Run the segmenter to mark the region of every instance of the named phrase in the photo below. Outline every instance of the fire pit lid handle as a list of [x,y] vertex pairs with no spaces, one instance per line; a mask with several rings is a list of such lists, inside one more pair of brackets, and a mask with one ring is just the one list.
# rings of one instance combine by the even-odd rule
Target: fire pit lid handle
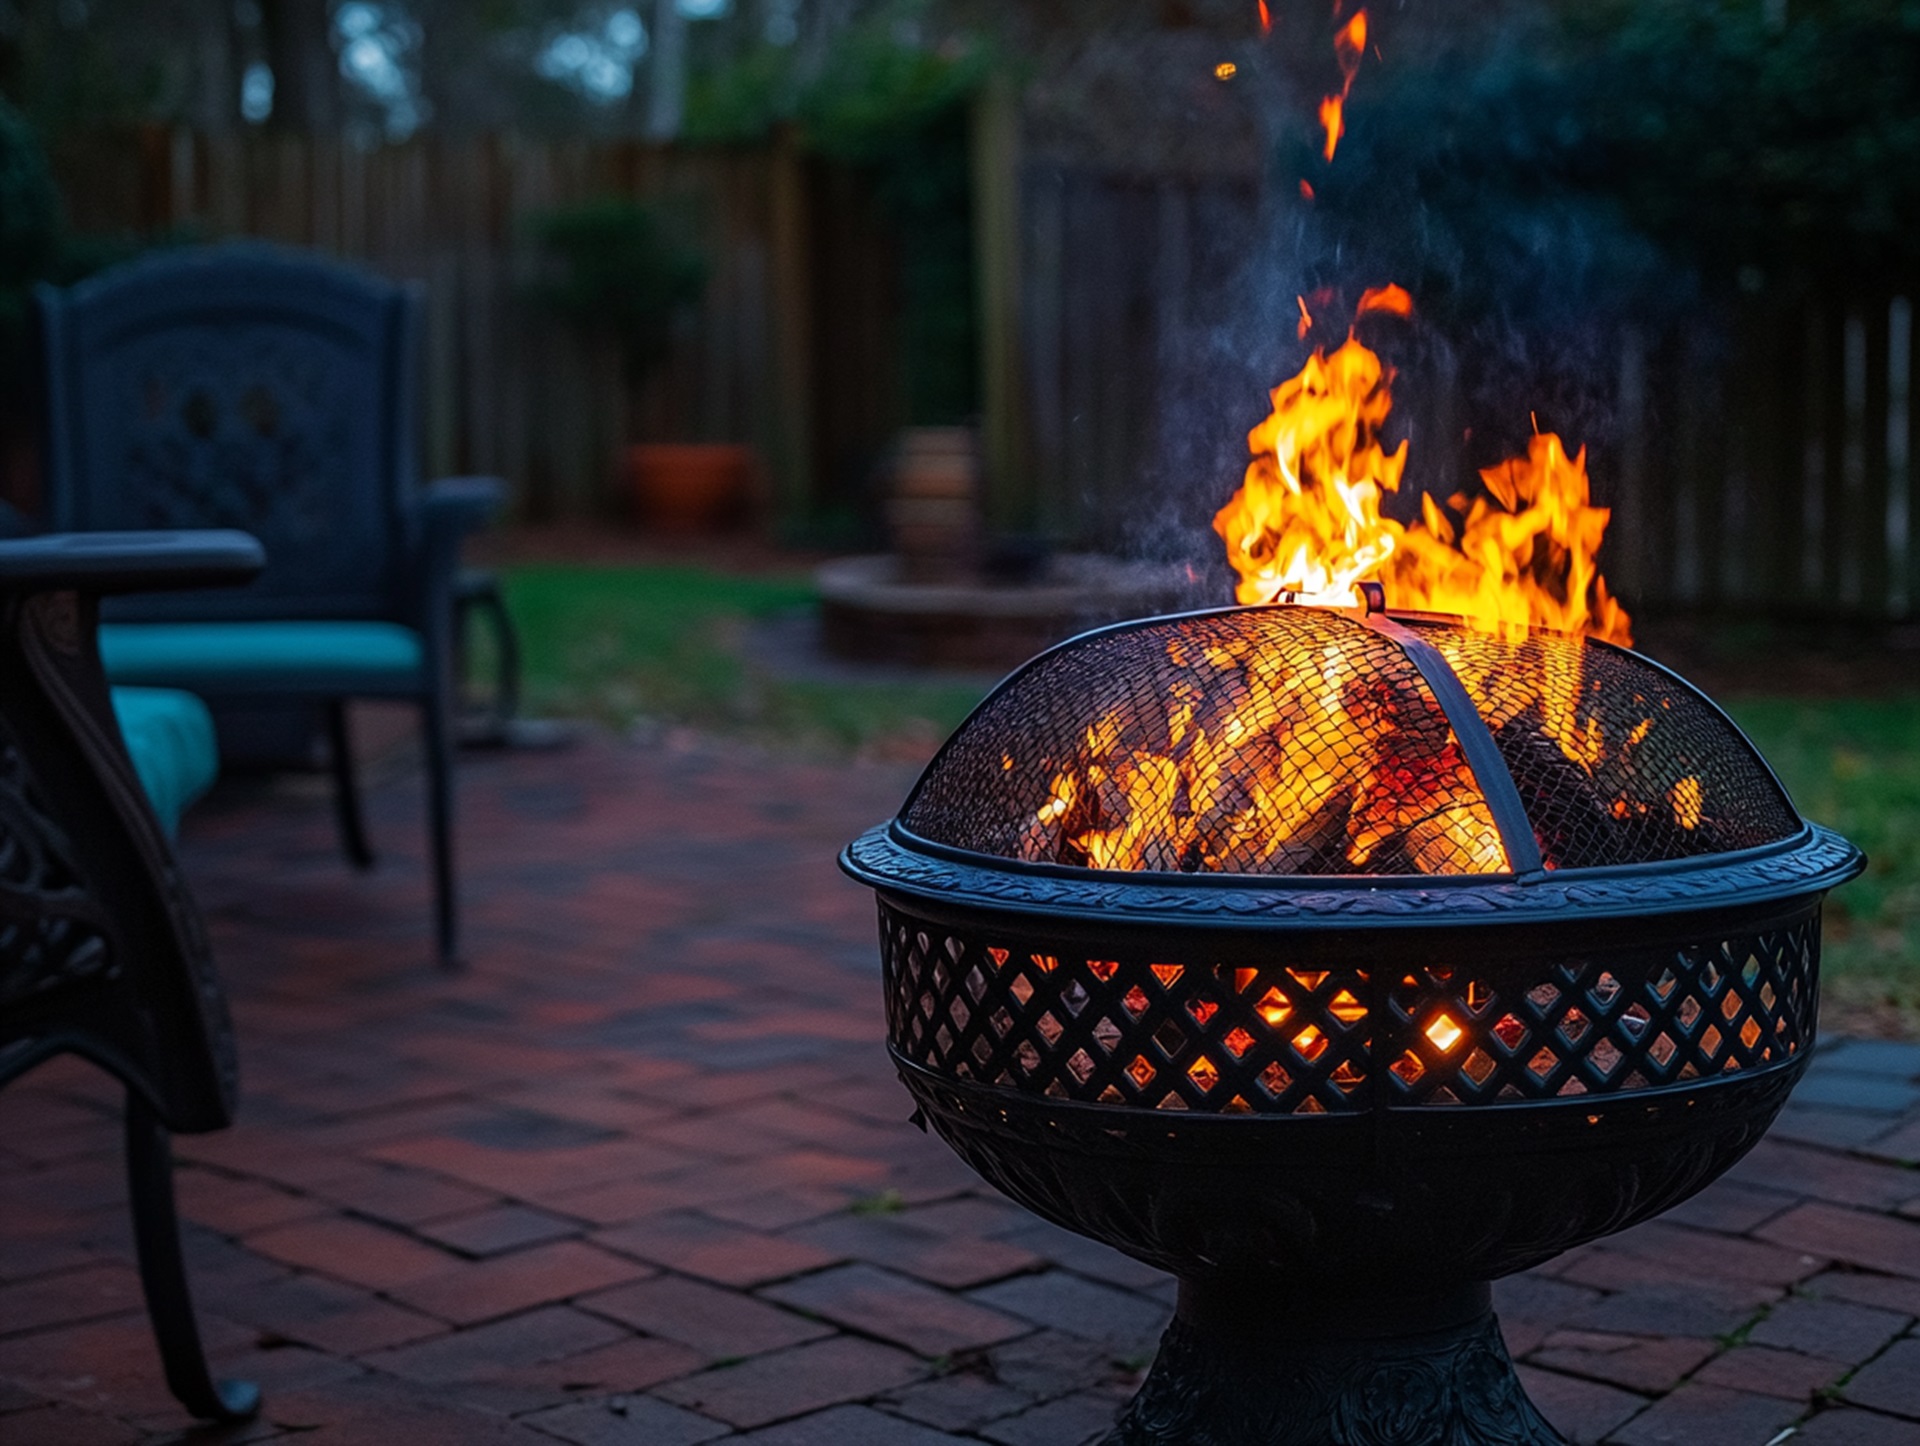
[[1521,883],[1545,878],[1546,872],[1539,843],[1511,774],[1481,714],[1443,654],[1411,630],[1382,611],[1370,609],[1363,622],[1370,629],[1398,644],[1422,677],[1447,718],[1499,832],[1511,871]]

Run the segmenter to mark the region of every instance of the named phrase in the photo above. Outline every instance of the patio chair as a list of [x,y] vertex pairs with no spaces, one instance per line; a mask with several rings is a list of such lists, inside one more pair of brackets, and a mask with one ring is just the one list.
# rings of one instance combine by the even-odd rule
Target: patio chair
[[213,1381],[201,1346],[183,1262],[173,1195],[169,1131],[204,1132],[230,1124],[236,1089],[234,1037],[202,923],[180,878],[163,827],[121,734],[97,652],[95,623],[100,595],[135,589],[197,587],[245,581],[264,561],[258,544],[241,533],[206,533],[56,536],[0,542],[0,1086],[59,1053],[76,1053],[116,1076],[126,1086],[125,1145],[136,1247],[147,1306],[170,1390],[197,1417],[228,1420],[253,1414],[260,1396],[251,1383]]
[[49,417],[43,479],[50,525],[67,531],[231,526],[258,536],[271,559],[257,582],[242,591],[117,599],[100,642],[113,681],[187,688],[215,703],[319,705],[327,721],[337,823],[347,857],[360,868],[372,865],[346,727],[346,703],[361,698],[403,699],[421,708],[438,949],[443,963],[456,960],[458,932],[453,852],[454,619],[460,538],[498,507],[501,484],[482,477],[417,483],[415,435],[421,293],[314,255],[252,242],[157,253],[38,297],[43,321]]

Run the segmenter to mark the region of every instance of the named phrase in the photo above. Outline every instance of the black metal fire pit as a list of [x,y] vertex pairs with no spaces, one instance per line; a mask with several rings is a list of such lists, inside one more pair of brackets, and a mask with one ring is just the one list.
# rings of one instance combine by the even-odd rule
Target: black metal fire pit
[[1109,1441],[1218,1446],[1558,1443],[1520,1387],[1492,1317],[1488,1282],[1667,1209],[1714,1179],[1761,1136],[1805,1066],[1814,1036],[1821,896],[1863,866],[1845,839],[1802,820],[1757,752],[1710,701],[1675,675],[1621,648],[1559,635],[1492,636],[1445,620],[1274,606],[1194,614],[1105,628],[1046,653],[1007,680],[941,750],[894,821],[857,839],[841,863],[878,893],[891,1051],[926,1120],[984,1177],[1035,1212],[1179,1276],[1180,1303],[1149,1378]]

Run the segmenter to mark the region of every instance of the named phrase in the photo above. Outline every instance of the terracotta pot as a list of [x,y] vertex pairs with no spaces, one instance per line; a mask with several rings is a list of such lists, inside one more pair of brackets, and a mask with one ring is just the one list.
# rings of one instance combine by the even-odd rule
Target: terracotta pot
[[650,529],[684,533],[716,531],[738,526],[745,520],[753,465],[752,449],[738,444],[640,444],[629,447],[626,454],[626,476],[637,516]]

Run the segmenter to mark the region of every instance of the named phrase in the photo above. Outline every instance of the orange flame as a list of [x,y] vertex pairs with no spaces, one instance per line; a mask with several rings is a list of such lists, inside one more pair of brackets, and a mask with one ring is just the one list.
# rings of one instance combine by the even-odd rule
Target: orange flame
[[1397,284],[1390,284],[1384,287],[1370,288],[1363,292],[1356,310],[1356,317],[1375,311],[1410,317],[1413,313],[1413,304],[1411,296]]
[[1333,160],[1340,140],[1345,134],[1344,105],[1349,95],[1367,45],[1368,12],[1362,7],[1340,28],[1335,37],[1335,50],[1342,77],[1340,90],[1323,98],[1319,108],[1319,119],[1326,135],[1324,155],[1328,163]]
[[[1213,520],[1239,579],[1235,594],[1242,603],[1290,601],[1349,607],[1361,604],[1360,582],[1378,580],[1393,608],[1454,614],[1487,629],[1539,626],[1630,643],[1630,618],[1610,594],[1596,564],[1610,512],[1591,505],[1584,449],[1571,458],[1553,433],[1535,434],[1527,453],[1481,473],[1487,497],[1452,499],[1445,508],[1423,495],[1420,517],[1407,526],[1380,513],[1382,495],[1398,490],[1407,459],[1407,442],[1388,452],[1380,437],[1391,408],[1392,371],[1351,332],[1337,351],[1316,350],[1299,373],[1273,391],[1273,413],[1249,434],[1251,460],[1242,487]],[[1396,285],[1366,291],[1359,311],[1410,315],[1412,299]]]
[[1258,0],[1258,10],[1262,34],[1271,34],[1273,21],[1271,13],[1267,0]]

